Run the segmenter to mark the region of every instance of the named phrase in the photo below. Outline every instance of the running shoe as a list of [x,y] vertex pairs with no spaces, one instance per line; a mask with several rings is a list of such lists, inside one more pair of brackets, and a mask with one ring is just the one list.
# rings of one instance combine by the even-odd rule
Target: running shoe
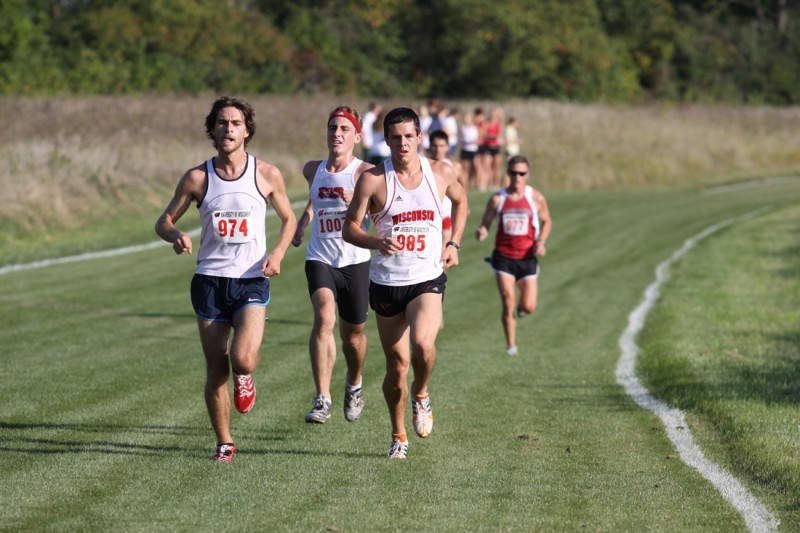
[[346,383],[344,402],[344,415],[347,421],[354,422],[358,420],[361,416],[364,404],[362,391],[362,387],[352,390]]
[[256,397],[256,391],[253,379],[251,374],[243,375],[238,375],[234,373],[234,403],[237,410],[241,413],[247,413],[253,408]]
[[391,444],[390,449],[388,453],[388,457],[392,459],[406,459],[408,450],[408,441],[395,438]]
[[433,419],[432,410],[430,406],[429,396],[426,394],[423,396],[417,395],[415,400],[412,404],[413,422],[414,428],[417,435],[423,438],[428,437],[432,431]]
[[221,463],[225,463],[232,462],[234,458],[234,454],[236,450],[235,446],[232,444],[221,444],[216,446],[216,452],[212,459],[217,462]]
[[518,347],[516,346],[511,346],[506,349],[506,354],[510,356],[517,356],[518,354]]
[[528,315],[529,313],[525,311],[522,307],[523,306],[518,306],[517,309],[517,318],[521,319]]
[[313,406],[309,413],[305,417],[305,421],[308,423],[316,423],[323,424],[331,415],[331,400],[324,395],[322,394],[313,397]]

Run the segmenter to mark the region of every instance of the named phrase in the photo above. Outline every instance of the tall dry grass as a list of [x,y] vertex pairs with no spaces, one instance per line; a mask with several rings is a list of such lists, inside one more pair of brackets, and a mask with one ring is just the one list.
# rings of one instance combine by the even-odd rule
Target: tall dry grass
[[[0,130],[0,186],[5,194],[0,206],[0,225],[20,232],[62,230],[95,223],[119,213],[151,213],[165,204],[181,173],[214,153],[202,124],[214,97],[146,95],[127,97],[28,99],[0,98],[0,112],[7,126]],[[624,106],[533,101],[502,102],[506,114],[519,117],[523,151],[533,162],[536,184],[547,189],[597,189],[637,187],[667,187],[717,183],[733,176],[771,175],[800,169],[800,108],[747,108],[723,106],[653,105]],[[257,131],[248,151],[281,167],[290,187],[300,192],[304,187],[300,172],[304,161],[325,155],[324,127],[326,112],[339,103],[351,103],[364,110],[366,100],[321,95],[317,96],[258,96],[250,99],[257,112]],[[448,102],[468,111],[476,105],[492,108],[493,102]],[[385,105],[409,104],[414,102],[392,102]]]

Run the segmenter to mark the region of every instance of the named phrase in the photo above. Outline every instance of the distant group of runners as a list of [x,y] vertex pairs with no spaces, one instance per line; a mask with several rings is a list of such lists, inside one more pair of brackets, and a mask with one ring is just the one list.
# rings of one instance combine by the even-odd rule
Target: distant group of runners
[[[309,228],[305,270],[314,318],[308,346],[316,391],[305,422],[324,423],[332,414],[331,384],[337,349],[334,329],[338,310],[339,333],[346,362],[343,415],[351,423],[359,419],[364,406],[362,376],[367,350],[365,330],[369,307],[374,311],[386,363],[383,393],[390,415],[392,436],[388,457],[405,459],[409,448],[404,419],[410,395],[415,433],[423,439],[431,434],[434,419],[428,389],[436,357],[436,340],[442,321],[447,269],[457,265],[468,212],[466,191],[459,167],[446,159],[448,138],[431,137],[431,158],[421,155],[422,131],[418,114],[410,108],[394,108],[383,116],[383,134],[391,155],[374,165],[355,157],[355,147],[362,141],[362,121],[356,109],[340,105],[327,116],[327,159],[306,162],[302,170],[309,187],[309,201],[298,222],[289,203],[283,176],[275,166],[247,154],[246,148],[256,132],[253,107],[241,99],[225,97],[215,100],[204,124],[218,154],[188,171],[181,178],[170,202],[156,223],[156,232],[177,254],[194,253],[192,238],[174,226],[194,202],[203,220],[196,269],[190,290],[206,364],[205,401],[217,441],[214,461],[232,462],[236,450],[230,429],[231,408],[228,381],[233,374],[233,407],[242,414],[252,410],[257,394],[252,375],[259,362],[270,292],[270,277],[281,273],[281,263],[290,245],[300,246]],[[533,312],[536,306],[538,266],[536,255],[543,255],[552,224],[544,196],[526,184],[530,168],[524,156],[508,159],[509,186],[490,197],[475,237],[484,240],[494,219],[498,221],[497,240],[491,260],[503,304],[502,321],[509,355],[516,355],[516,318]],[[280,222],[278,241],[271,249],[267,248],[265,221],[267,204],[271,202]],[[515,285],[520,289],[520,304],[516,305]]]

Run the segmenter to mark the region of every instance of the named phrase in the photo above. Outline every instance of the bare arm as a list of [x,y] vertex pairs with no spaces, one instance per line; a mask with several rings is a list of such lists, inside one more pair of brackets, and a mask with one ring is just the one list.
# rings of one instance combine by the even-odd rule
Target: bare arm
[[375,167],[362,173],[356,183],[354,194],[346,215],[342,233],[344,241],[359,247],[378,250],[382,255],[392,255],[399,250],[398,243],[389,237],[382,238],[368,234],[361,226],[361,222],[368,212],[379,212],[378,206],[383,204],[379,198],[386,198],[384,174]]
[[176,254],[192,253],[193,245],[190,237],[176,228],[175,224],[185,213],[193,201],[199,201],[203,188],[205,175],[201,167],[195,167],[186,172],[181,178],[177,186],[173,197],[164,211],[155,224],[155,233],[164,240],[173,244],[173,249]]
[[[313,219],[313,211],[311,197],[309,200],[302,215],[298,220],[297,227],[291,244],[296,247],[300,246],[306,229],[308,225]],[[320,163],[319,159],[318,161],[309,161],[304,165],[302,173],[307,182],[310,190],[312,185],[316,171],[316,169]]]
[[552,218],[545,197],[537,191],[534,192],[534,198],[540,221],[540,234],[537,240],[535,254],[538,256],[542,256],[546,255],[546,242],[552,230]]
[[[446,185],[445,194],[451,200],[453,205],[451,213],[452,223],[452,229],[451,240],[458,245],[461,241],[465,228],[468,211],[468,202],[466,192],[464,188],[459,180],[454,168],[451,165],[445,164],[436,165],[436,170]],[[442,251],[442,262],[445,269],[448,269],[459,264],[458,251],[457,247],[445,245]]]
[[278,241],[262,264],[262,272],[267,276],[279,275],[281,262],[294,236],[297,226],[297,221],[286,192],[284,179],[280,171],[274,166],[259,160],[258,165],[258,178],[269,192],[268,197],[281,222]]
[[476,232],[476,238],[480,241],[484,240],[488,235],[492,222],[496,216],[500,198],[498,194],[493,194],[489,199],[487,203],[486,208],[482,217],[482,221]]

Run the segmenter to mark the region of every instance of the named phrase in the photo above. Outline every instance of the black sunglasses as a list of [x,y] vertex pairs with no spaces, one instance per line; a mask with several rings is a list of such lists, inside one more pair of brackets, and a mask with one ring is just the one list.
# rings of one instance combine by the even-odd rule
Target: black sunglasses
[[528,174],[528,172],[527,171],[521,172],[523,171],[513,171],[511,170],[507,172],[509,176],[523,176]]

